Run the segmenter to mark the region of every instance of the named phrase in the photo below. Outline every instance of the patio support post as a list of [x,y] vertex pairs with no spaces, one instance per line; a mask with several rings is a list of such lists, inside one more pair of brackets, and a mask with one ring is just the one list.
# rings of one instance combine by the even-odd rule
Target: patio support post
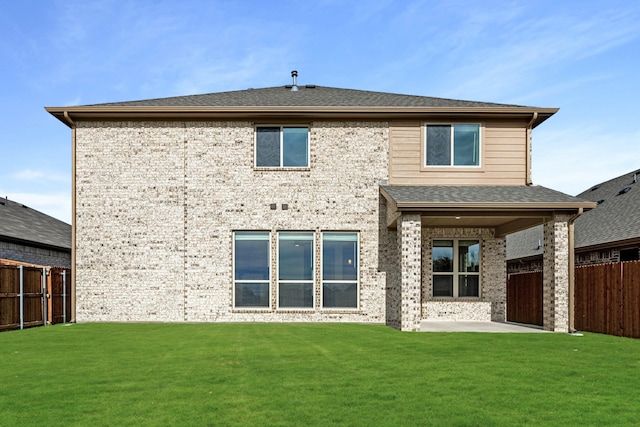
[[398,221],[398,231],[397,235],[399,247],[400,259],[401,291],[401,331],[418,331],[420,324],[420,307],[421,301],[420,297],[421,283],[421,219],[419,214],[402,214]]
[[569,332],[569,215],[556,214],[553,219],[544,224],[543,280],[543,328],[548,331],[563,332]]

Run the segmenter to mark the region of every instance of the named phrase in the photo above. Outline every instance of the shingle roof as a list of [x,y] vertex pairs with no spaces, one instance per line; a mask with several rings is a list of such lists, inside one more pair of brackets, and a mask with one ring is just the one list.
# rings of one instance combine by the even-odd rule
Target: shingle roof
[[435,204],[439,203],[452,204],[561,204],[582,204],[586,201],[554,190],[539,186],[401,186],[383,185],[382,188],[398,203]]
[[466,107],[489,108],[532,108],[515,105],[468,101],[421,96],[336,88],[311,85],[307,86],[298,86],[299,91],[291,91],[289,86],[283,86],[214,93],[123,102],[104,103],[90,105],[104,107],[143,107],[147,106],[162,107],[210,107],[277,106],[281,107],[296,106],[351,107]]
[[71,251],[71,225],[28,207],[20,203],[5,199],[0,199],[0,241],[17,241],[31,244],[33,246],[52,248]]
[[[595,186],[579,194],[578,197],[596,202],[603,200],[596,208],[577,219],[575,225],[576,248],[636,238],[640,238],[640,183],[633,183],[633,174],[637,173],[637,180],[640,180],[640,171],[625,174]],[[619,194],[622,190],[628,188],[626,192]]]
[[[640,183],[633,182],[634,172],[640,181],[640,170],[637,171],[628,173],[591,187],[577,196],[582,199],[595,202],[602,201],[596,208],[586,212],[575,221],[575,248],[579,249],[597,245],[608,244],[631,239],[640,239]],[[507,236],[507,259],[514,259],[533,256],[542,254],[542,249],[536,249],[538,240],[543,237],[543,228],[539,226]],[[621,193],[625,188],[629,189]]]

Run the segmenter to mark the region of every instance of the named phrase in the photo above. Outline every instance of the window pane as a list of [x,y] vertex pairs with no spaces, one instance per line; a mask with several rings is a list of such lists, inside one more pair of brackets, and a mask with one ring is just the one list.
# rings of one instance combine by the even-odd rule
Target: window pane
[[269,282],[265,282],[261,283],[235,283],[235,307],[269,307]]
[[479,125],[454,125],[454,165],[479,166],[479,159],[480,137]]
[[433,272],[453,272],[453,240],[435,240],[433,243],[432,253],[433,265]]
[[451,165],[451,125],[430,125],[426,127],[426,165]]
[[279,283],[279,307],[313,308],[313,283]]
[[358,250],[357,233],[323,233],[323,242],[322,263],[323,267],[322,274],[323,280],[357,280],[358,276]]
[[479,272],[480,261],[479,256],[479,250],[480,248],[479,241],[475,240],[470,240],[466,241],[459,241],[459,252],[458,272]]
[[479,275],[460,275],[458,279],[459,280],[458,287],[458,297],[479,297]]
[[246,232],[237,232],[235,235],[235,246],[234,257],[235,271],[234,276],[235,280],[269,280],[269,236],[267,232],[262,233]]
[[280,167],[280,127],[260,127],[256,129],[256,166],[261,167]]
[[328,308],[357,308],[357,297],[358,287],[357,283],[323,283],[323,307]]
[[447,275],[433,275],[433,297],[453,297],[453,276]]
[[308,129],[306,128],[283,128],[283,166],[288,167],[308,167]]
[[279,238],[278,257],[279,263],[278,267],[279,280],[313,280],[313,233],[279,233]]

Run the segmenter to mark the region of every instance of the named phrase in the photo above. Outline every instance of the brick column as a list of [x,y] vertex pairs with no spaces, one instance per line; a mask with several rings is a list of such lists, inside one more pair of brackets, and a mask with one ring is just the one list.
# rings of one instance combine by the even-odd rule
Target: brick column
[[544,224],[543,283],[543,328],[548,331],[563,332],[569,332],[569,246],[568,225],[569,215],[556,215],[552,220]]
[[403,214],[398,220],[398,231],[397,236],[399,249],[400,259],[401,293],[401,331],[418,331],[420,324],[420,306],[421,300],[420,296],[421,286],[421,222],[420,215],[414,214]]

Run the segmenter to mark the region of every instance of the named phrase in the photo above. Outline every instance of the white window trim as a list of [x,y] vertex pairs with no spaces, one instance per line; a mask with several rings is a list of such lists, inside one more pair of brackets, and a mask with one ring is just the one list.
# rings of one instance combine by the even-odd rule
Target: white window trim
[[[316,285],[315,281],[316,273],[316,267],[315,263],[316,257],[316,233],[312,231],[280,230],[276,232],[276,268],[276,309],[284,311],[290,310],[300,311],[311,311],[315,310],[316,302]],[[312,248],[311,252],[312,256],[312,280],[279,280],[280,274],[280,235],[288,233],[307,233],[312,235]],[[280,282],[285,284],[290,283],[312,283],[312,305],[309,307],[280,307]]]
[[[484,140],[483,124],[478,122],[427,122],[422,124],[422,131],[423,135],[422,140],[422,161],[421,159],[422,168],[431,169],[445,168],[446,169],[452,168],[461,169],[482,169],[483,162]],[[478,165],[454,165],[454,152],[455,148],[454,143],[454,133],[453,128],[458,125],[477,125],[479,129]],[[447,165],[427,165],[427,127],[430,126],[448,126],[447,125],[452,127],[451,135],[450,154],[451,164]]]
[[[438,241],[454,241],[453,250],[453,272],[433,272],[433,254],[431,257],[431,275],[432,279],[431,284],[431,298],[439,300],[450,300],[454,299],[459,300],[479,300],[482,296],[482,271],[483,267],[482,258],[482,239],[475,237],[468,237],[452,238],[441,237],[432,239],[431,244],[432,252],[434,247],[433,242]],[[479,272],[459,272],[459,246],[458,241],[474,240],[478,241],[479,247]],[[459,275],[478,275],[478,296],[458,296],[459,290]],[[435,275],[444,276],[449,276],[453,275],[453,296],[435,296],[433,278]]]
[[[356,311],[360,310],[360,292],[361,288],[360,277],[360,266],[361,268],[360,259],[360,232],[347,230],[343,231],[337,230],[322,230],[320,238],[320,268],[321,272],[320,276],[320,306],[321,310],[330,311]],[[357,275],[355,283],[357,287],[357,302],[356,307],[324,307],[323,303],[324,299],[324,272],[323,265],[324,241],[323,237],[325,232],[328,233],[345,233],[356,234],[357,242],[357,250],[355,255],[357,256]],[[349,281],[326,280],[327,283],[344,283],[351,284],[355,281]]]
[[[311,150],[310,147],[311,143],[310,138],[310,128],[308,125],[292,124],[260,124],[254,126],[254,168],[261,170],[309,170],[310,166],[310,154]],[[284,159],[283,138],[283,131],[284,128],[307,128],[307,153],[306,166],[283,166]],[[280,130],[279,134],[280,144],[280,153],[279,166],[257,166],[257,138],[258,134],[257,129],[266,127],[279,128]]]
[[[272,294],[271,285],[273,272],[271,258],[271,234],[269,231],[261,230],[237,230],[232,232],[232,280],[233,284],[232,293],[232,304],[234,310],[240,310],[263,311],[271,309],[271,300]],[[236,232],[248,232],[265,233],[267,234],[269,243],[268,248],[268,256],[269,276],[268,280],[236,280],[235,276],[236,252]],[[235,297],[236,293],[236,283],[262,283],[268,283],[269,303],[267,306],[263,307],[237,306]]]

